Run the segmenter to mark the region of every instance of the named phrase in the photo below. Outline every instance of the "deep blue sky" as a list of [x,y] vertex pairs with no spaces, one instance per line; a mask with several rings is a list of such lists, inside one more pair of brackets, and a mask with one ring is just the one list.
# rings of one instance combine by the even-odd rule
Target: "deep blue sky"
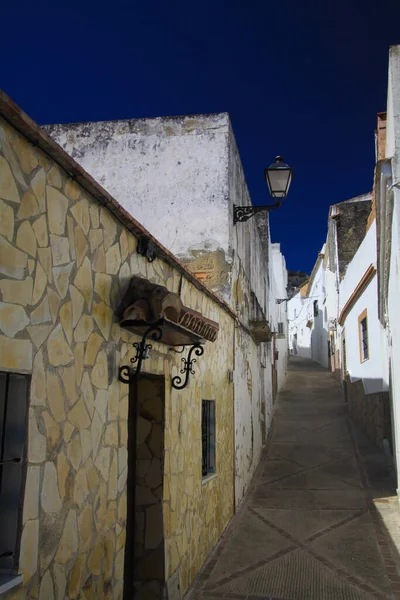
[[260,205],[269,201],[262,171],[279,153],[296,169],[292,187],[285,206],[271,215],[272,239],[280,241],[290,269],[311,270],[324,239],[329,205],[368,191],[372,186],[376,113],[386,108],[388,45],[400,43],[400,0],[284,0],[203,0],[199,2],[184,0],[135,0],[46,2],[22,0],[2,4],[0,85],[38,124],[226,111],[230,113],[253,202]]

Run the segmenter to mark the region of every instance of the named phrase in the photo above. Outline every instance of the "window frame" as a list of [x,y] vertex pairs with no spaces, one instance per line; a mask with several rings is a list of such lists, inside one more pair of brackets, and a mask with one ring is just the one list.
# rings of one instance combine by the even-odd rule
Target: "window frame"
[[[370,347],[369,340],[368,317],[368,313],[367,309],[364,309],[358,318],[358,337],[359,343],[360,363],[363,363],[370,359]],[[366,327],[365,326],[366,335],[366,340],[367,356],[365,356],[364,351],[364,344],[362,324],[365,319]]]
[[[201,422],[202,457],[202,481],[204,481],[211,477],[215,476],[217,472],[216,465],[216,404],[215,400],[210,400],[202,399]],[[205,423],[207,426],[207,430],[204,434],[203,427]],[[206,446],[206,458],[205,455],[205,444]],[[206,409],[207,415],[204,414]]]

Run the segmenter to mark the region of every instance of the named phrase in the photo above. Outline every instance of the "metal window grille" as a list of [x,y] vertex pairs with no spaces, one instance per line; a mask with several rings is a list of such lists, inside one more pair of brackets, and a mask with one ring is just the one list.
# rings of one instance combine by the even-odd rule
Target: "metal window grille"
[[284,332],[284,327],[283,322],[278,322],[278,334],[283,334]]
[[30,376],[11,373],[0,372],[0,533],[0,571],[12,572],[17,568],[21,522],[22,496],[25,473],[24,465],[26,439],[28,395],[29,390]]
[[368,335],[367,319],[365,316],[365,318],[361,320],[360,324],[361,332],[362,352],[363,360],[367,360],[369,357]]
[[215,401],[202,400],[202,475],[204,477],[215,472]]

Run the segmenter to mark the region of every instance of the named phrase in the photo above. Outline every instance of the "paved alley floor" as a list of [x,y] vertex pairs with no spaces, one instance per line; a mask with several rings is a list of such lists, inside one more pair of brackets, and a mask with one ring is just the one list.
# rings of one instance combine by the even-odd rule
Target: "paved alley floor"
[[400,578],[398,574],[398,553],[396,545],[400,546],[400,519],[392,472],[385,455],[372,445],[350,420],[339,387],[331,373],[309,360],[296,358],[291,360],[288,380],[278,399],[273,427],[263,459],[246,498],[187,595],[188,600],[224,598],[250,600],[360,600],[400,598]]

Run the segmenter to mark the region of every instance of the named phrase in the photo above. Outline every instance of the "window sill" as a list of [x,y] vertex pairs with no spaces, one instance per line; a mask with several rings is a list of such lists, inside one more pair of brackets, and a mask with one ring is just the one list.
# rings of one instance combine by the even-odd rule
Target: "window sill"
[[4,594],[21,583],[22,583],[23,579],[23,575],[16,575],[0,573],[0,596]]
[[201,483],[202,485],[205,484],[214,479],[217,477],[218,473],[212,473],[202,478],[202,482]]

